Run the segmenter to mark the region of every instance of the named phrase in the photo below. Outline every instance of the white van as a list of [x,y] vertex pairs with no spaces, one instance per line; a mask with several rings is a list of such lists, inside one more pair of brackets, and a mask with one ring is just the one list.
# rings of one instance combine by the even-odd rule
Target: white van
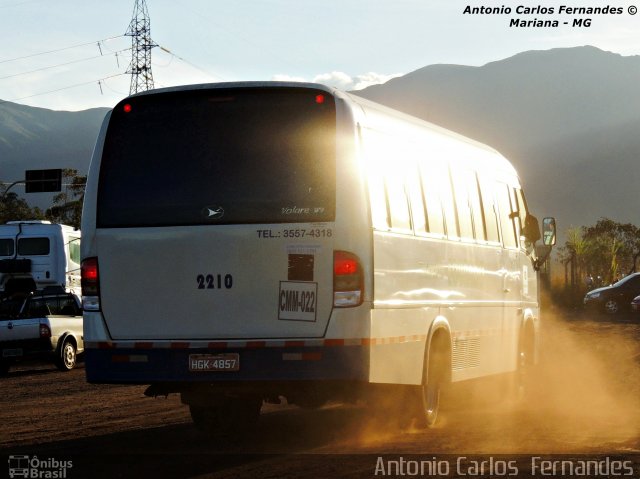
[[443,384],[525,369],[536,361],[540,317],[534,243],[540,236],[536,219],[529,215],[517,173],[508,161],[492,149],[441,128],[346,93],[315,84],[281,83],[233,83],[170,88],[136,95],[123,100],[105,119],[90,166],[83,215],[83,295],[87,378],[92,383],[150,383],[149,394],[181,393],[197,425],[207,428],[228,425],[259,412],[262,401],[285,396],[291,404],[318,405],[329,399],[353,399],[376,384],[401,387],[412,404],[406,406],[425,424],[435,423]]
[[39,220],[12,221],[0,226],[0,296],[7,296],[18,293],[41,291],[49,287],[80,293],[80,247],[81,233],[73,227]]

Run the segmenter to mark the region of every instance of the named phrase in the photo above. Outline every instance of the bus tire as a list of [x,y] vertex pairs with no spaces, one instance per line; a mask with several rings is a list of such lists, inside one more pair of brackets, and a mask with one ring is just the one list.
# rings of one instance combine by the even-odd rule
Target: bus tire
[[417,425],[420,427],[432,428],[436,425],[441,415],[444,393],[448,388],[450,373],[450,351],[444,334],[439,334],[432,340],[423,369],[423,377],[422,384],[419,389],[419,402],[418,400],[419,411]]
[[532,324],[526,324],[524,328],[518,349],[517,365],[512,390],[509,395],[515,402],[520,403],[526,402],[532,394],[533,386],[535,347],[535,337]]

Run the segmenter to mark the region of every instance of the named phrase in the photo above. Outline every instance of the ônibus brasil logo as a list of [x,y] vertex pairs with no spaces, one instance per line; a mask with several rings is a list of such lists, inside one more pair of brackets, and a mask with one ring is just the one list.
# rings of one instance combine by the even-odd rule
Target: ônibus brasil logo
[[65,461],[58,460],[54,458],[40,459],[36,456],[31,457],[27,455],[10,455],[8,460],[9,474],[10,479],[18,477],[25,478],[52,479],[63,479],[67,478],[67,471],[73,467],[72,461],[69,460]]

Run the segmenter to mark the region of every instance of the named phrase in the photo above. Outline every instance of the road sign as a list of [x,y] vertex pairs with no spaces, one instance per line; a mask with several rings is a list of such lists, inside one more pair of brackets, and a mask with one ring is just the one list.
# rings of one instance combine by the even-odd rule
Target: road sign
[[62,184],[62,169],[47,169],[45,170],[25,170],[25,193],[56,192],[60,192]]

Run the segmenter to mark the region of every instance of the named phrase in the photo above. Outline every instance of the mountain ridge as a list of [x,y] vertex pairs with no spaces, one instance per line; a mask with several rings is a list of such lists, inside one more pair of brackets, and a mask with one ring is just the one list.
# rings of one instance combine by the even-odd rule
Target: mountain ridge
[[602,215],[623,222],[639,222],[638,201],[633,197],[639,178],[637,159],[640,154],[640,143],[637,138],[640,130],[640,101],[635,93],[640,80],[640,56],[627,57],[588,46],[523,52],[506,59],[471,68],[448,67],[442,64],[425,67],[385,83],[353,93],[434,123],[496,148],[514,163],[525,186],[534,214],[558,216],[561,227],[594,224]]
[[[440,64],[429,65],[387,82],[352,93],[418,117],[486,144],[498,150],[513,162],[525,187],[531,209],[538,216],[554,215],[558,217],[560,228],[593,224],[602,216],[623,222],[640,223],[636,190],[640,180],[640,169],[637,165],[640,152],[640,99],[636,92],[640,81],[640,56],[625,56],[590,46],[527,51],[480,66]],[[0,101],[0,180],[6,183],[22,179],[26,169],[53,168],[74,168],[86,174],[96,138],[108,108],[97,108],[76,112],[55,111]],[[47,197],[28,194],[27,201],[42,207]]]

